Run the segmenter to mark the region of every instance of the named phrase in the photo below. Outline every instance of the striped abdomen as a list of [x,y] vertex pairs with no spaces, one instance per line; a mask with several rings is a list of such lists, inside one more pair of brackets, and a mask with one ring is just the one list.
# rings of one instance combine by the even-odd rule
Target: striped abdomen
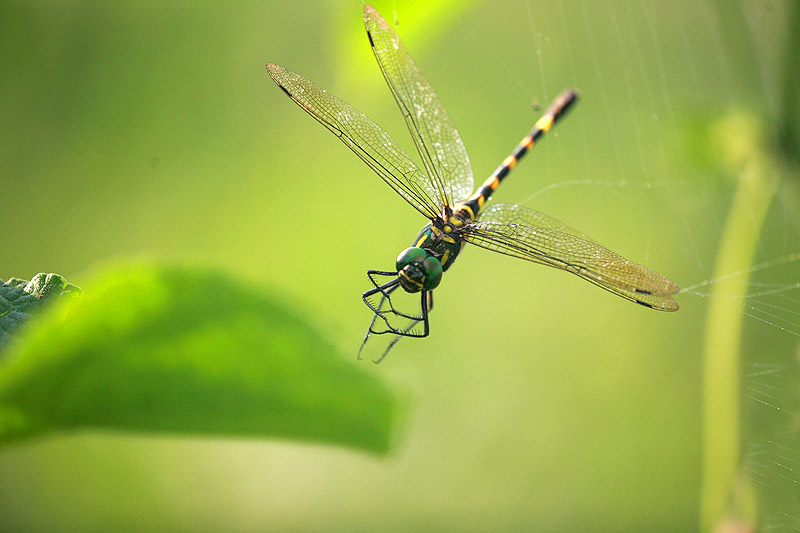
[[456,211],[463,211],[470,219],[475,220],[480,210],[489,199],[502,181],[515,166],[520,159],[531,149],[539,138],[551,129],[558,120],[577,99],[577,94],[571,90],[566,90],[558,96],[546,113],[539,119],[529,134],[523,138],[514,150],[481,186],[465,201],[457,204]]

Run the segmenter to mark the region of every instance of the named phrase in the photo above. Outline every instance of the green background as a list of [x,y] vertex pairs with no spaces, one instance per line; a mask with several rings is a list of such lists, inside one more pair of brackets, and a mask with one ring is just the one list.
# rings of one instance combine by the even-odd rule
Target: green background
[[[142,253],[209,264],[275,289],[320,327],[354,363],[415,391],[415,404],[393,454],[384,458],[339,448],[289,442],[89,433],[43,439],[0,448],[0,529],[7,530],[276,530],[488,529],[677,531],[697,529],[702,465],[703,345],[705,317],[714,304],[704,297],[714,282],[679,296],[679,313],[650,312],[566,274],[468,247],[437,289],[429,339],[401,342],[382,365],[354,360],[370,316],[358,295],[368,287],[366,269],[389,269],[425,221],[322,127],[296,108],[271,81],[263,66],[268,60],[298,72],[368,114],[411,152],[412,144],[363,34],[360,2],[3,2],[0,8],[4,28],[0,43],[0,279],[57,271],[76,285],[97,262]],[[689,287],[710,280],[737,181],[704,146],[706,126],[733,111],[750,112],[769,137],[778,127],[783,95],[787,2],[574,2],[397,2],[375,2],[399,33],[457,124],[480,182],[525,134],[558,91],[574,86],[583,99],[499,189],[494,200],[520,203],[562,219],[612,249]],[[754,418],[759,400],[793,417],[797,410],[781,398],[796,390],[798,263],[790,262],[758,271],[750,281],[744,324],[742,406]],[[779,184],[753,262],[777,260],[799,250],[797,175],[778,174]],[[750,379],[762,368],[776,368],[775,378]],[[796,480],[800,466],[790,461],[786,476]],[[791,510],[779,525],[798,525]]]

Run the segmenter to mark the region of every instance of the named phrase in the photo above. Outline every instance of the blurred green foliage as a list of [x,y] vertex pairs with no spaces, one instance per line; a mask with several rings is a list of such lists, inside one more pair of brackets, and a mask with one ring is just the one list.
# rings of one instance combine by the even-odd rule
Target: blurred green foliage
[[389,387],[345,361],[319,333],[288,310],[287,306],[258,286],[246,285],[214,270],[145,262],[135,262],[107,268],[87,283],[86,297],[41,316],[10,349],[0,370],[0,443],[50,432],[101,429],[224,436],[293,438],[340,444],[385,453],[400,410]]
[[10,341],[16,329],[61,296],[75,297],[81,294],[80,288],[66,282],[64,278],[56,274],[39,273],[29,281],[16,278],[12,278],[4,282],[0,279],[0,349],[6,343]]

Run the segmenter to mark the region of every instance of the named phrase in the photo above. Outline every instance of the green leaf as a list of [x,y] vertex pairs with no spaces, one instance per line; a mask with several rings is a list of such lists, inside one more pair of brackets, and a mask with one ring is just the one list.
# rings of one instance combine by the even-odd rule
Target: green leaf
[[0,442],[60,430],[95,428],[149,432],[191,433],[210,436],[291,438],[336,444],[384,453],[390,446],[393,429],[402,413],[394,391],[353,357],[341,357],[317,330],[262,287],[248,285],[223,273],[196,267],[140,263],[111,267],[85,284],[86,295],[73,303],[56,305],[43,314],[36,328],[26,328],[24,336],[0,363]]
[[62,295],[76,296],[81,294],[81,289],[66,282],[64,278],[56,274],[39,273],[30,281],[15,278],[11,278],[6,282],[0,281],[0,348],[11,340],[13,332],[24,323]]

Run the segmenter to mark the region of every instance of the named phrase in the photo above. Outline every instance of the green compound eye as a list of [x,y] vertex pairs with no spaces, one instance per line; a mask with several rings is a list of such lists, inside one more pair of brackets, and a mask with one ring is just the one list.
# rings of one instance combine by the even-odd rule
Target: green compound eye
[[396,267],[398,271],[402,270],[406,266],[412,263],[422,264],[425,260],[427,254],[422,248],[416,247],[411,247],[404,250],[398,257],[396,263]]
[[425,280],[423,286],[424,290],[428,291],[432,290],[438,286],[441,280],[443,271],[441,264],[435,257],[429,256],[423,261],[422,266],[425,276]]
[[407,292],[417,292],[421,290],[429,291],[438,286],[441,280],[443,271],[440,261],[435,257],[429,255],[424,249],[417,247],[410,247],[403,251],[397,258],[396,265],[401,280],[401,284]]

